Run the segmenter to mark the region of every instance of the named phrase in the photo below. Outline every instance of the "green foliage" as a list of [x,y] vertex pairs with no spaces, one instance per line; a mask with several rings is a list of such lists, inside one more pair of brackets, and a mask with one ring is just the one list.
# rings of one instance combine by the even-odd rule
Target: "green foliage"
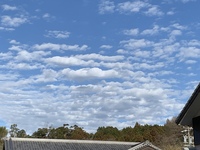
[[73,130],[71,132],[71,137],[69,138],[74,139],[89,139],[90,136],[89,133],[85,132],[81,127],[75,126],[74,126]]
[[129,127],[125,128],[120,132],[122,132],[123,140],[126,141],[142,142],[146,140],[148,140],[152,142],[154,142],[158,140],[160,135],[164,134],[164,130],[162,126],[154,125],[141,125],[138,123],[136,123],[134,127],[135,128]]
[[64,124],[63,126],[56,128],[51,128],[53,127],[47,128],[38,128],[38,130],[32,134],[32,137],[37,138],[42,138],[59,139],[88,139],[90,138],[90,134],[86,132],[80,127],[79,127],[76,125],[69,127],[67,126],[69,125]]
[[38,130],[33,133],[32,136],[32,137],[37,138],[47,138],[48,133],[48,129],[46,128],[38,128]]
[[27,135],[25,130],[23,129],[19,130],[17,133],[17,137],[21,138],[25,138]]
[[98,131],[94,134],[94,140],[106,140],[115,141],[113,140],[117,141],[121,138],[121,134],[120,131],[115,127],[110,126],[106,127],[100,127],[96,130]]
[[7,127],[0,127],[0,138],[1,140],[4,136],[5,138],[8,133],[7,129],[5,128]]

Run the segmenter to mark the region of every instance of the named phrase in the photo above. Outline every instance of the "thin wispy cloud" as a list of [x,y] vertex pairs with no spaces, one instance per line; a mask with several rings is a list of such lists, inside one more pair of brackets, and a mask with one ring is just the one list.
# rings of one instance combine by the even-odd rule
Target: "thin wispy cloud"
[[63,39],[68,38],[70,34],[70,32],[66,31],[58,31],[54,30],[56,31],[47,31],[47,34],[44,35],[47,37],[54,38],[58,38]]

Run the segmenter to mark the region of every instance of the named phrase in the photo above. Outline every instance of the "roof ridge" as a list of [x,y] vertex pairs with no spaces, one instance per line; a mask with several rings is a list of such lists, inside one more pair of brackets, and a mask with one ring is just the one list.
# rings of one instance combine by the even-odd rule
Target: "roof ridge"
[[40,138],[42,139],[38,138],[8,138],[4,140],[8,140],[11,139],[13,141],[28,141],[43,142],[61,142],[70,143],[68,142],[73,143],[87,143],[102,144],[118,144],[131,145],[135,145],[141,143],[139,142],[133,142],[117,141],[106,141],[90,140],[82,140],[66,139],[44,139]]

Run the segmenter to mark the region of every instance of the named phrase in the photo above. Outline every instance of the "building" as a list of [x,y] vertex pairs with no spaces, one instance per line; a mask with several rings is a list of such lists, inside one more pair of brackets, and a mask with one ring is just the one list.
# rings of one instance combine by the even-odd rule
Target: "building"
[[104,141],[84,140],[79,140],[51,139],[43,139],[25,138],[8,138],[4,139],[4,150],[161,150],[148,141],[142,142],[143,143],[137,142],[128,142],[108,141]]
[[194,140],[195,149],[198,150],[200,150],[200,84],[198,84],[198,85],[191,96],[186,104],[180,113],[176,120],[176,123],[181,125],[191,127],[193,128]]

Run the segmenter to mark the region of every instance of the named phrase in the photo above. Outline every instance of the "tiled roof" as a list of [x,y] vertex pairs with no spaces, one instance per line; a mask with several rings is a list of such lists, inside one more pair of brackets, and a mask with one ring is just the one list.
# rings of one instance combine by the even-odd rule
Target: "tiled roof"
[[144,141],[146,142],[140,142],[142,143],[138,144],[128,150],[161,150],[161,149],[155,146],[150,142],[148,141]]
[[5,150],[140,150],[144,149],[142,147],[148,147],[152,148],[147,150],[161,150],[159,149],[158,149],[149,142],[137,143],[139,142],[126,142],[108,141],[104,141],[84,140],[69,140],[49,139],[41,139],[23,138],[6,138],[8,139],[4,139]]

